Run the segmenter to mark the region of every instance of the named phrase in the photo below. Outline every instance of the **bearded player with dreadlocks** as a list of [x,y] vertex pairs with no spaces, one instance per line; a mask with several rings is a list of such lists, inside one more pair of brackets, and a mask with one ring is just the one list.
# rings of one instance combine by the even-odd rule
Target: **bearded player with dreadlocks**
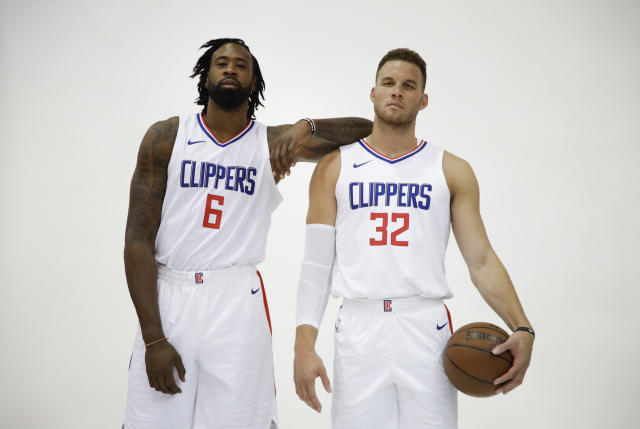
[[258,62],[241,39],[215,39],[203,45],[206,50],[195,66],[192,77],[199,76],[197,104],[204,106],[201,113],[166,119],[151,126],[142,140],[131,186],[124,255],[128,287],[140,322],[130,365],[125,428],[181,429],[186,428],[277,428],[270,322],[264,285],[255,265],[263,260],[271,213],[282,199],[275,184],[286,175],[295,160],[314,161],[337,146],[354,141],[371,133],[371,122],[357,118],[315,120],[303,119],[292,125],[269,127],[253,120],[265,88]]

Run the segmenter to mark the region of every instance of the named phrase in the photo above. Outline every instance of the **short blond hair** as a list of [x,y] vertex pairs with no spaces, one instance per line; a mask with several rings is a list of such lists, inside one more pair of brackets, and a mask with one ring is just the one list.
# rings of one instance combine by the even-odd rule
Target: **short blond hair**
[[423,77],[422,82],[422,87],[424,88],[426,84],[426,63],[420,55],[416,52],[412,50],[405,48],[397,48],[399,49],[394,49],[388,52],[384,56],[379,63],[376,73],[376,80],[379,71],[383,66],[386,62],[396,60],[404,61],[412,63],[419,67]]

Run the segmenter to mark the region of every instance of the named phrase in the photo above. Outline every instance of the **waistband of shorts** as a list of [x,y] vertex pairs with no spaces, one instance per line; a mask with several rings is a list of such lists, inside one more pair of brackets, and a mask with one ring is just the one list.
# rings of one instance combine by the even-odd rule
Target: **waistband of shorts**
[[365,311],[385,313],[411,312],[417,310],[434,309],[444,306],[444,301],[441,299],[426,298],[421,296],[414,296],[412,297],[406,297],[382,299],[343,299],[343,307],[348,308],[352,308]]
[[190,285],[199,286],[231,280],[235,278],[243,276],[249,273],[257,273],[256,265],[250,264],[235,266],[218,270],[202,271],[178,271],[170,268],[162,264],[157,264],[157,273],[159,279],[168,280]]

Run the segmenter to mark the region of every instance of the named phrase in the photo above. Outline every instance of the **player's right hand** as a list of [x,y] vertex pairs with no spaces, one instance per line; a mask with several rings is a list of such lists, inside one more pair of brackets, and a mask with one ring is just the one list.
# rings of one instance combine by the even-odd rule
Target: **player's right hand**
[[506,394],[517,387],[522,384],[526,372],[531,360],[532,350],[534,340],[534,336],[526,332],[516,331],[505,342],[500,344],[493,349],[493,353],[498,355],[509,349],[513,357],[512,367],[504,374],[494,380],[494,385],[501,385],[495,392]]
[[305,141],[312,136],[311,129],[308,123],[304,120],[300,120],[293,125],[287,128],[282,134],[278,136],[270,150],[270,161],[274,178],[278,181],[291,174],[291,168],[296,165],[297,152]]
[[145,354],[145,361],[147,374],[150,387],[154,388],[158,391],[168,394],[174,394],[182,392],[175,382],[173,369],[176,368],[181,381],[185,382],[185,377],[186,371],[184,367],[180,356],[173,346],[167,341],[164,341],[147,347]]
[[317,397],[315,390],[315,379],[320,376],[323,386],[328,393],[332,392],[330,384],[325,367],[321,359],[313,349],[308,351],[296,351],[294,362],[294,380],[296,387],[296,393],[300,399],[317,412],[321,412],[322,407],[320,402]]

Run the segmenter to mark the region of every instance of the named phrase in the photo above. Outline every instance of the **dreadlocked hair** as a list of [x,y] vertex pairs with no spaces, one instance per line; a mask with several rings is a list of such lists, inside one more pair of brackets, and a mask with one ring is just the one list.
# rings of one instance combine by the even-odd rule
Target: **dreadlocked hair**
[[251,54],[253,75],[256,80],[256,89],[252,91],[249,97],[249,107],[247,114],[247,119],[256,119],[254,114],[258,107],[263,105],[260,99],[264,100],[264,95],[265,83],[257,60],[243,40],[235,38],[221,38],[211,40],[202,45],[199,49],[208,48],[197,61],[190,76],[192,78],[199,76],[199,79],[197,87],[199,96],[195,101],[196,105],[203,105],[203,113],[206,113],[209,96],[206,86],[206,82],[211,63],[211,57],[216,50],[225,44],[232,43],[241,46]]

